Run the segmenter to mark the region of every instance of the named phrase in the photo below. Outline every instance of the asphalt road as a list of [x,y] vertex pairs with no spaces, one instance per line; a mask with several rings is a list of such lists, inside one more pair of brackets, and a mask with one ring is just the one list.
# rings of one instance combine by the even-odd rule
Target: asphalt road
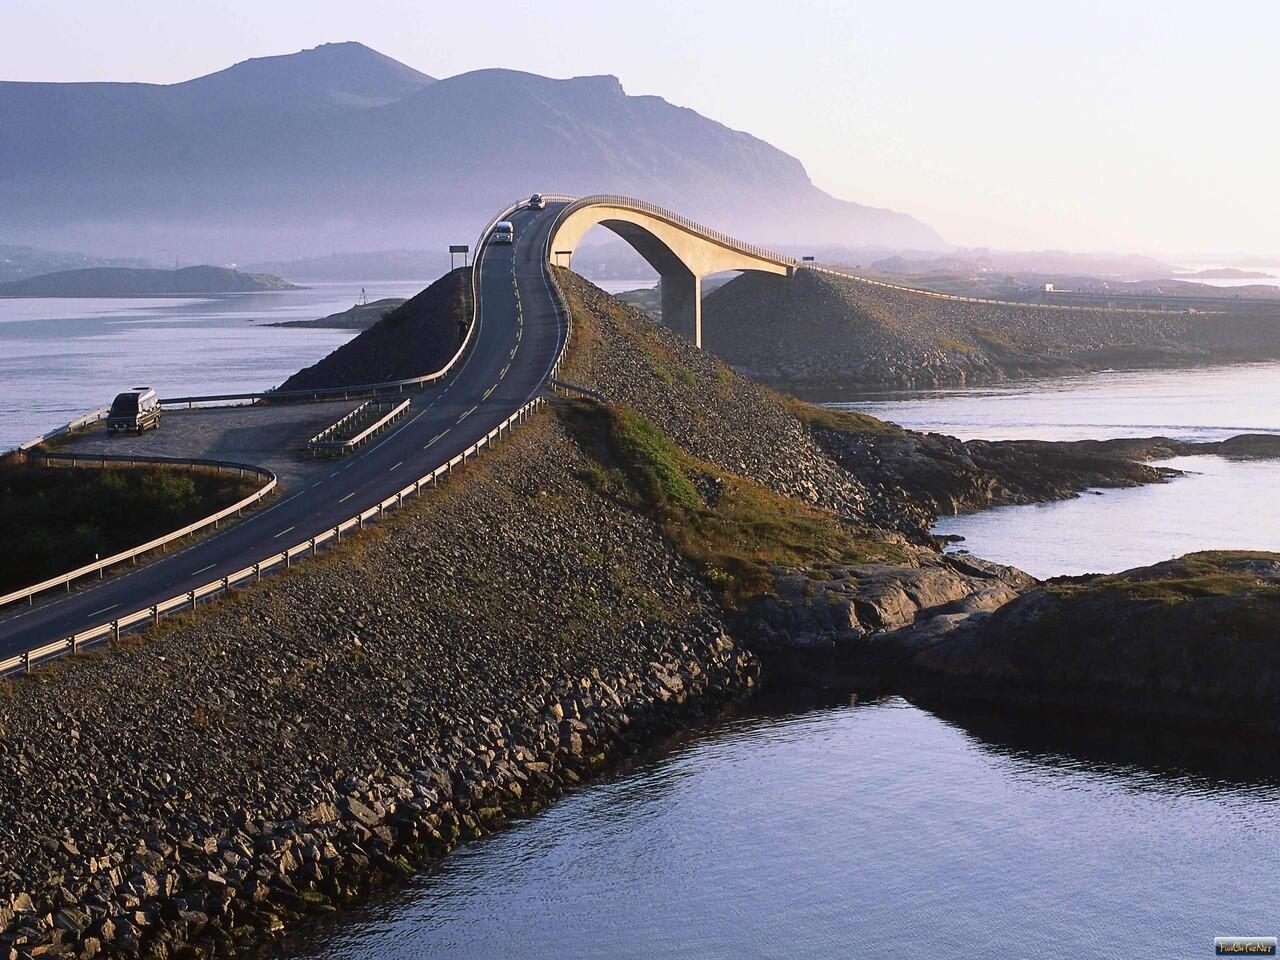
[[474,347],[446,386],[415,395],[411,409],[400,425],[364,448],[334,463],[331,471],[240,522],[182,550],[59,597],[38,600],[35,607],[15,605],[0,611],[0,657],[11,656],[171,598],[279,553],[288,546],[308,540],[387,497],[465,450],[542,390],[564,335],[546,274],[543,256],[546,237],[561,204],[549,203],[544,211],[521,210],[511,217],[518,238],[513,245],[486,244],[480,262],[480,309]]

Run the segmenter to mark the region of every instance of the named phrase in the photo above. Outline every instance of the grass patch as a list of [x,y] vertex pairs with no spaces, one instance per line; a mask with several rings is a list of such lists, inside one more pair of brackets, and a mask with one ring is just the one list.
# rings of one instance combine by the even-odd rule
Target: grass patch
[[936,344],[939,349],[950,352],[961,353],[973,355],[981,352],[976,346],[958,341],[951,338],[944,337],[936,340]]
[[1017,347],[1013,342],[989,329],[983,328],[975,328],[972,333],[981,347],[985,347],[996,352],[1017,352]]
[[582,447],[598,464],[598,473],[591,473],[592,484],[655,518],[666,536],[720,591],[724,605],[731,611],[772,589],[772,567],[906,560],[902,550],[893,544],[851,534],[834,515],[777,494],[745,478],[724,471],[688,455],[645,418],[628,409],[581,403],[556,407],[557,411]]
[[899,425],[860,412],[819,406],[782,393],[775,393],[775,397],[785,409],[811,429],[820,429],[843,433],[872,434],[881,436],[900,435],[905,432]]
[[1274,564],[1280,565],[1280,554],[1254,551],[1203,551],[1151,566],[1085,581],[1050,583],[1045,587],[1049,592],[1065,599],[1082,599],[1105,592],[1120,592],[1131,599],[1173,604],[1206,598],[1255,595],[1280,596],[1280,582],[1260,576]]
[[0,559],[0,594],[34,583],[94,561],[95,555],[108,556],[189,524],[245,497],[256,487],[251,482],[206,471],[190,472],[158,467],[119,469],[45,467],[11,458],[0,462],[0,528],[6,532],[6,549]]

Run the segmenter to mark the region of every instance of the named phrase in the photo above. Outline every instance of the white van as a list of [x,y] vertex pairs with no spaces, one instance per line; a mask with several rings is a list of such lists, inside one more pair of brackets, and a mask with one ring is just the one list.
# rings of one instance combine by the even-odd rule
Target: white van
[[500,221],[495,225],[492,236],[493,242],[497,243],[510,244],[514,243],[514,229],[513,224],[509,221]]
[[129,391],[117,395],[112,404],[107,419],[107,429],[109,433],[126,432],[135,432],[141,435],[146,429],[159,429],[161,418],[161,407],[156,391],[149,387],[137,387]]

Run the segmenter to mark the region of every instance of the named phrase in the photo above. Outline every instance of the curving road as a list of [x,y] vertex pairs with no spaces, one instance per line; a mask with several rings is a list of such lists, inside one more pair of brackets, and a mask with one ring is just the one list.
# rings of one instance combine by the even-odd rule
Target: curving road
[[446,387],[418,394],[398,427],[334,465],[332,472],[302,489],[286,490],[284,498],[246,519],[176,553],[30,608],[17,606],[0,614],[0,658],[11,656],[152,605],[232,573],[330,529],[448,461],[481,438],[540,391],[560,351],[564,331],[546,273],[544,250],[549,230],[563,203],[549,203],[543,211],[522,209],[511,216],[517,239],[513,245],[485,244],[479,256],[479,307],[473,348]]

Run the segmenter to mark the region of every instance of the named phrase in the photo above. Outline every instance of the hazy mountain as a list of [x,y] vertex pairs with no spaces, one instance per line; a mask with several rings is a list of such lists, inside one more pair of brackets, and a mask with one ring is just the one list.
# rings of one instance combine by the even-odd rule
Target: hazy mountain
[[807,240],[929,249],[942,245],[936,233],[909,216],[834,199],[812,185],[799,161],[758,139],[655,97],[628,97],[617,79],[607,76],[555,80],[508,70],[482,70],[436,81],[357,43],[344,42],[285,56],[251,60],[205,77],[173,85],[0,82],[0,205],[4,238],[136,255],[227,260],[294,258],[337,251],[424,247],[468,240],[501,205],[527,192],[621,192],[652,200],[760,242]]
[[175,295],[179,296],[298,289],[277,276],[245,273],[228,268],[211,266],[193,266],[177,269],[98,267],[55,272],[0,284],[0,297],[145,297]]

